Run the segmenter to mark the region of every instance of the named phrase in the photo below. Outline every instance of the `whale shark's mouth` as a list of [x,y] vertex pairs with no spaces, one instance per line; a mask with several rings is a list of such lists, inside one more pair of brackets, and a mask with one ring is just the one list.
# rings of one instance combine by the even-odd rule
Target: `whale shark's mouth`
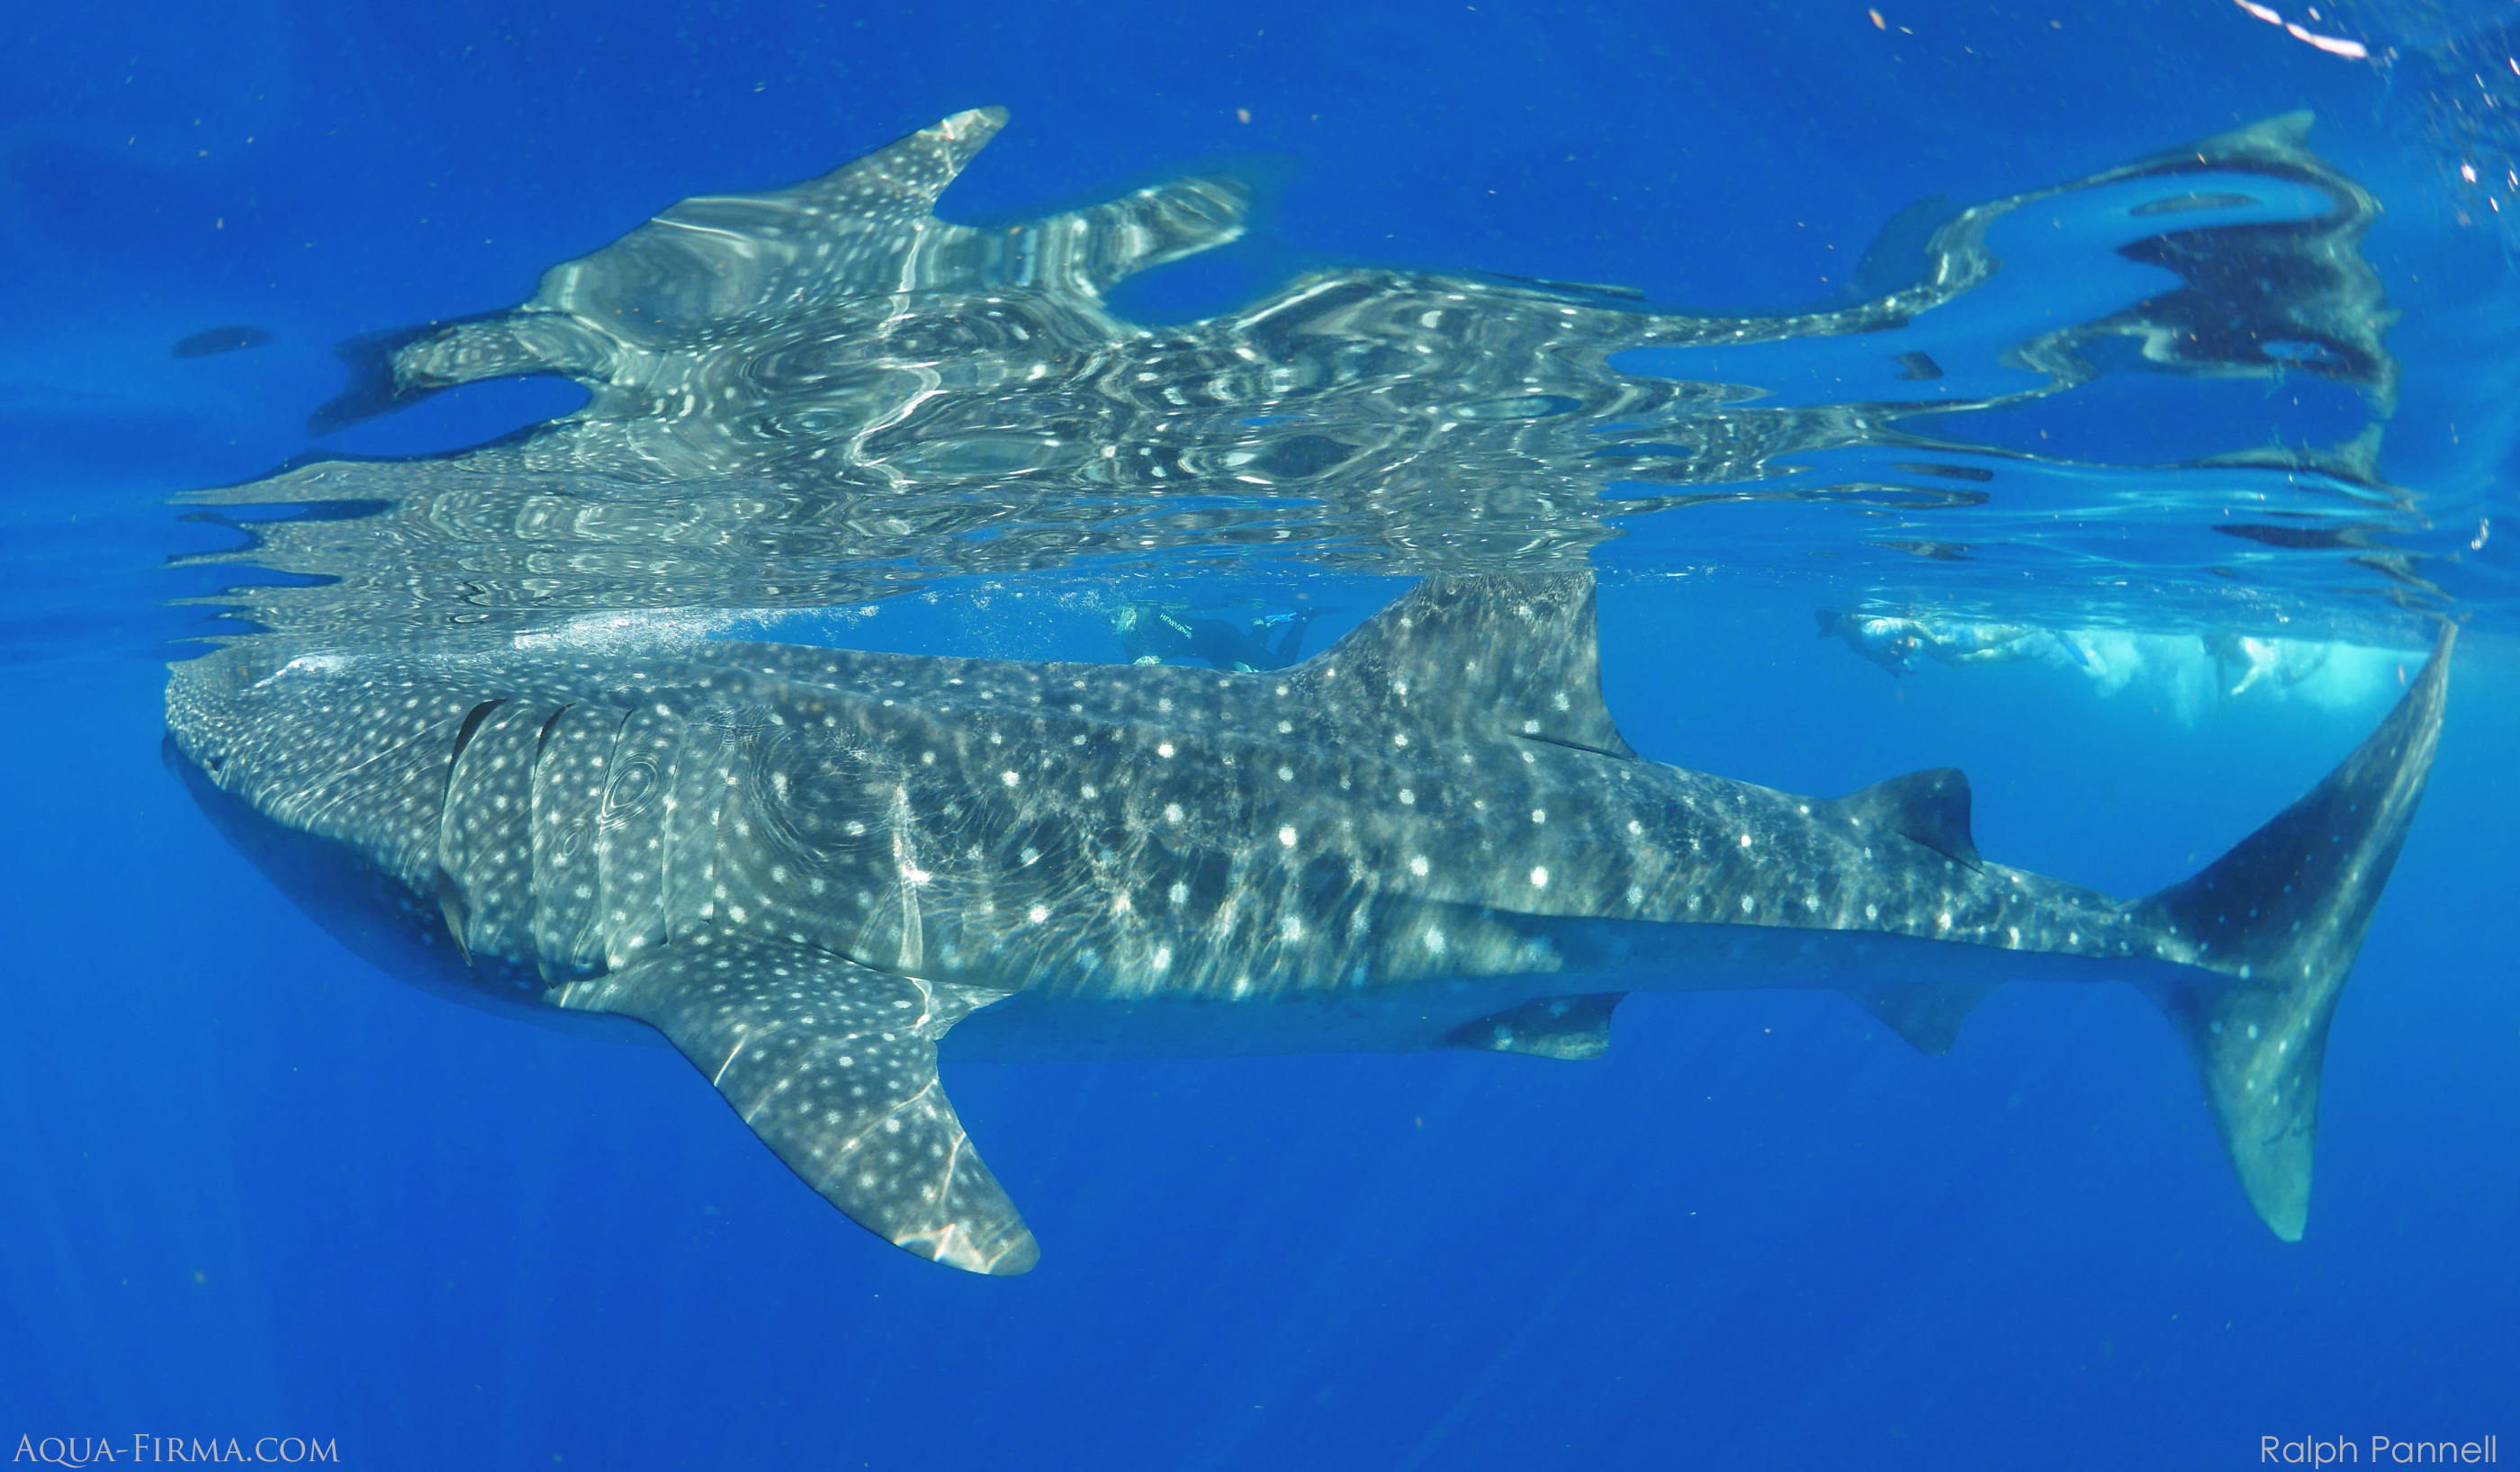
[[[1822,553],[1829,575],[1953,603],[2002,596],[2024,622],[2023,589],[2060,589],[2079,627],[2290,617],[2296,636],[2355,620],[2406,643],[2403,608],[2435,593],[2386,536],[2415,523],[2410,501],[2374,468],[2398,370],[2379,338],[2392,317],[2357,245],[2376,207],[2369,194],[2309,150],[2301,115],[1975,207],[1910,210],[1821,306],[1758,315],[1667,310],[1614,288],[1301,257],[1262,230],[1270,180],[1246,169],[1198,171],[1084,208],[979,229],[938,219],[936,201],[1006,118],[964,112],[821,179],[768,195],[695,199],[551,273],[522,307],[348,343],[355,382],[316,418],[328,430],[469,384],[559,375],[587,389],[584,407],[491,444],[426,460],[315,460],[192,501],[300,510],[244,525],[252,545],[217,556],[295,576],[229,595],[237,617],[262,629],[359,638],[665,639],[871,604],[918,588],[1071,568],[1105,577],[1643,566]],[[1153,323],[1168,266],[1222,251],[1257,286],[1192,320]],[[2339,580],[2390,598],[2336,600]]]

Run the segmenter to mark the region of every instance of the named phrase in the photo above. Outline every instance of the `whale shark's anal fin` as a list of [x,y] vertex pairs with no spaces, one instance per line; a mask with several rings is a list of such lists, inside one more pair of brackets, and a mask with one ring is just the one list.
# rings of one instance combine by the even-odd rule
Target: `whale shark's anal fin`
[[553,994],[563,1007],[632,1016],[658,1029],[694,1063],[781,1160],[852,1220],[918,1256],[973,1272],[1007,1276],[1028,1271],[1040,1256],[1033,1236],[969,1141],[937,1078],[936,1043],[956,1021],[1001,994],[883,972],[810,947],[696,936],[668,953],[622,971],[572,984]]
[[2327,1029],[2367,925],[2423,793],[2444,714],[2452,632],[2446,629],[2426,665],[2382,726],[2320,783],[2196,876],[2135,903],[2132,910],[2196,949],[2195,963],[2222,976],[2195,981],[2156,980],[2144,986],[2186,1041],[2244,1191],[2270,1227],[2284,1240],[2299,1240],[2306,1225],[2320,1078]]
[[1925,985],[1895,985],[1868,991],[1851,991],[1847,994],[1909,1044],[1929,1056],[1941,1056],[1953,1049],[1966,1016],[2001,985],[1994,982],[1961,982]]
[[1626,993],[1539,998],[1510,1009],[1461,1025],[1446,1036],[1445,1043],[1452,1047],[1575,1060],[1598,1057],[1608,1050],[1611,1014]]

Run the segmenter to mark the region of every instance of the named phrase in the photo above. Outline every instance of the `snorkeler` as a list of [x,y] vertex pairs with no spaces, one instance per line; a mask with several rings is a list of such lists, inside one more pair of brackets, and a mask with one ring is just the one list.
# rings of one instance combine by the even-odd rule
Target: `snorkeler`
[[1120,605],[1112,621],[1133,663],[1148,664],[1189,660],[1202,662],[1215,669],[1252,672],[1282,668],[1298,661],[1307,625],[1326,609],[1308,609],[1258,616],[1238,624],[1222,618],[1193,616],[1186,604],[1133,602]]
[[1923,628],[1912,620],[1824,609],[1816,611],[1819,638],[1839,637],[1854,652],[1898,676],[1916,670],[1915,659],[1927,639]]
[[2080,651],[2048,631],[2022,626],[1883,616],[1837,610],[1816,610],[1819,637],[1838,637],[1856,653],[1897,675],[1915,672],[1919,654],[1953,666],[2011,662],[2036,657],[2060,647],[2078,664],[2083,662]]
[[2289,690],[2320,672],[2328,662],[2331,647],[2322,643],[2308,643],[2245,637],[2224,630],[2199,636],[2206,652],[2216,666],[2219,685],[2226,698],[2237,696],[2263,682],[2277,690]]

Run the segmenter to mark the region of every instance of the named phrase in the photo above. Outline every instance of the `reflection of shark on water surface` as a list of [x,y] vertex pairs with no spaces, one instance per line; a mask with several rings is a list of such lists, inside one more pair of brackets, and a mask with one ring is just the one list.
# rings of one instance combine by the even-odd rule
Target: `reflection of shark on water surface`
[[2318,787],[2192,879],[2131,903],[1981,860],[1970,837],[1968,786],[1957,771],[1918,772],[1835,799],[1797,796],[1640,759],[1614,730],[1598,689],[1591,580],[1580,574],[1433,578],[1314,659],[1279,673],[988,661],[726,643],[628,653],[512,647],[272,655],[242,646],[178,668],[168,689],[169,757],[227,834],[348,945],[399,973],[511,1011],[640,1021],[673,1041],[785,1162],[850,1217],[915,1253],[978,1272],[1023,1271],[1038,1249],[944,1098],[936,1055],[1045,1057],[1471,1048],[1573,1058],[1598,1054],[1626,992],[1783,987],[1841,990],[1925,1050],[1944,1051],[1973,1004],[2006,980],[2124,980],[2154,999],[2187,1042],[2247,1196],[2280,1237],[2304,1229],[2324,1036],[2338,996],[2421,793],[2444,707],[2448,637],[2386,723]]
[[[1848,299],[1775,316],[1667,310],[1616,290],[1356,262],[1309,262],[1214,317],[1149,327],[1114,305],[1143,274],[1247,239],[1265,212],[1255,182],[1205,168],[1090,205],[979,228],[938,217],[939,201],[1006,120],[987,109],[954,115],[821,178],[764,194],[687,199],[592,253],[555,266],[518,308],[379,335],[343,346],[354,381],[316,417],[320,431],[483,381],[556,374],[588,390],[576,413],[453,456],[388,462],[313,459],[196,503],[360,509],[254,521],[252,546],[194,559],[284,564],[310,580],[253,591],[255,622],[299,632],[535,629],[573,612],[807,609],[880,599],[931,578],[1195,558],[1210,567],[1266,558],[1384,574],[1574,563],[1613,536],[1755,506],[1792,514],[1797,538],[1856,560],[2020,557],[2094,606],[2116,598],[2154,617],[2169,587],[2210,605],[2228,592],[2184,557],[2138,602],[2089,580],[2090,557],[2131,557],[2130,507],[2184,531],[2205,523],[2249,541],[2256,578],[2371,576],[2408,570],[2367,543],[2411,521],[2410,505],[2357,456],[2268,451],[2248,424],[2224,421],[2178,465],[2113,466],[1971,443],[1974,411],[2067,407],[2129,376],[2325,385],[2349,419],[2386,411],[2398,373],[2379,336],[2392,317],[2357,244],[2377,204],[2307,147],[2307,115],[2272,120],[2075,181],[1961,209],[1905,214],[1867,257]],[[2141,261],[2126,302],[2086,292]]]

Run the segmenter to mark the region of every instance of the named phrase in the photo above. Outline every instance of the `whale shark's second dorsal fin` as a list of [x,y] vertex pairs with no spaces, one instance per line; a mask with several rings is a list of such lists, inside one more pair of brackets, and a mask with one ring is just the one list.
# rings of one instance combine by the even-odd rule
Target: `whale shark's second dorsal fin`
[[1965,775],[1957,769],[1943,768],[1916,772],[1880,781],[1837,800],[1841,812],[1874,829],[1887,829],[1973,870],[1982,864],[1971,829],[1971,791]]
[[1552,576],[1499,574],[1432,576],[1333,646],[1286,673],[1344,732],[1380,740],[1420,736],[1437,741],[1538,740],[1631,759],[1635,755],[1615,727],[1600,693],[1594,584],[1589,570]]

